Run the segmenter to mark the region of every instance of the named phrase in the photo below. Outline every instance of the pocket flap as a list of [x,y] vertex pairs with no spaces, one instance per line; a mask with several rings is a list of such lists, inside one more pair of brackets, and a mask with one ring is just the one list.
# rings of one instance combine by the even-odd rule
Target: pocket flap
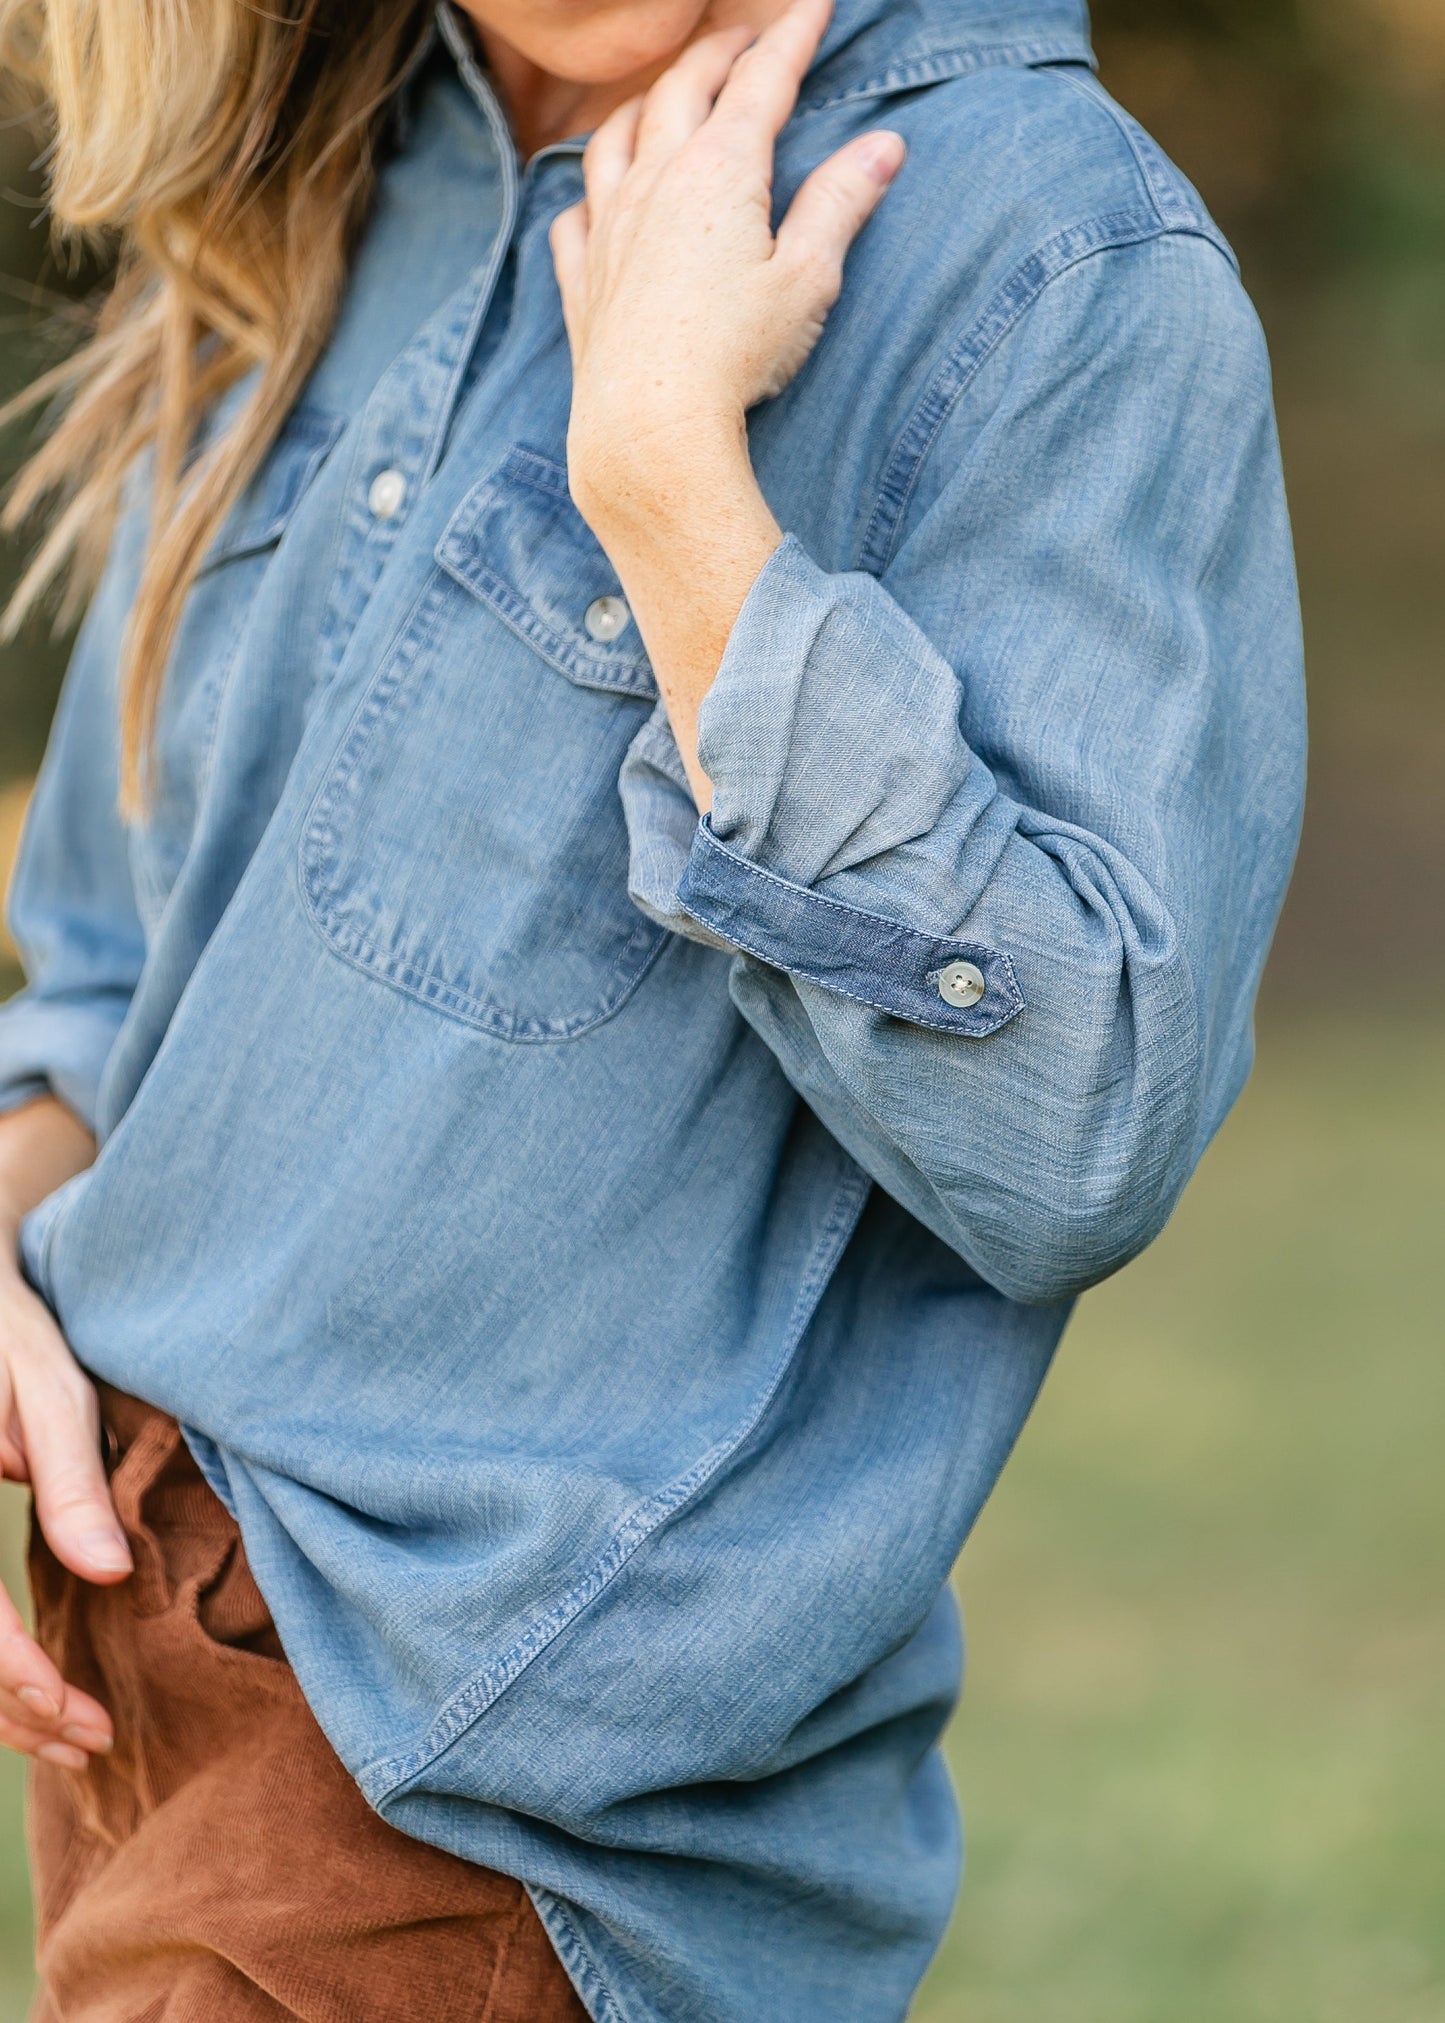
[[477,484],[458,507],[437,545],[436,560],[458,583],[489,606],[554,668],[578,685],[654,699],[657,687],[635,623],[630,617],[614,640],[595,640],[587,630],[587,615],[600,599],[621,599],[617,573],[571,500],[564,467],[526,446],[512,447],[497,470]]
[[268,548],[278,542],[292,514],[345,427],[345,419],[314,409],[298,408],[292,414],[259,473],[236,504],[205,559],[204,569]]

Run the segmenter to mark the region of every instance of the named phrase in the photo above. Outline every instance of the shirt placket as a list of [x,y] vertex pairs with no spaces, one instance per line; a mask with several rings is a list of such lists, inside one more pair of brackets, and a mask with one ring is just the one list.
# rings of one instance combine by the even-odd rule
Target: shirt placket
[[398,541],[439,463],[455,411],[518,224],[519,181],[514,144],[497,101],[474,62],[468,61],[465,80],[490,126],[501,169],[500,213],[491,251],[460,290],[397,357],[381,377],[358,417],[351,455],[351,475],[341,513],[336,563],[321,635],[318,671],[322,680],[334,674]]

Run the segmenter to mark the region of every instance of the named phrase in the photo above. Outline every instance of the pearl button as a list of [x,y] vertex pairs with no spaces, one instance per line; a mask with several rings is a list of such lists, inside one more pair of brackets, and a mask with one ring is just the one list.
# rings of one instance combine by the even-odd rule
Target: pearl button
[[937,985],[940,996],[950,1005],[959,1009],[969,1009],[978,1003],[985,994],[987,986],[983,973],[976,965],[965,961],[956,961],[944,968],[938,976]]
[[624,599],[616,595],[604,595],[597,598],[587,607],[583,621],[585,630],[592,639],[600,643],[610,643],[619,637],[630,621],[630,610]]
[[407,494],[407,483],[403,473],[395,469],[388,469],[379,473],[373,480],[368,493],[368,508],[375,518],[385,521],[394,518],[401,510]]

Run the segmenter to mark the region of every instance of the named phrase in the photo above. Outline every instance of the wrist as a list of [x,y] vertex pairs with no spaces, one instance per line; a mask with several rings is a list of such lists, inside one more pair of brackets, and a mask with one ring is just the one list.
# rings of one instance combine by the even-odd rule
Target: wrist
[[17,1272],[20,1248],[20,1228],[29,1209],[16,1190],[8,1185],[4,1178],[0,1176],[0,1274]]
[[17,1246],[19,1228],[28,1209],[11,1160],[0,1157],[0,1264],[13,1254]]
[[632,426],[618,421],[604,429],[573,424],[568,437],[568,474],[574,502],[604,547],[649,545],[655,538],[709,522],[720,509],[727,515],[757,490],[748,449],[744,415],[689,407],[686,412],[652,415]]
[[20,1252],[20,1227],[24,1217],[22,1212],[7,1200],[0,1204],[0,1286],[21,1277]]
[[60,1100],[46,1094],[0,1118],[0,1260],[17,1258],[20,1226],[29,1213],[61,1185],[90,1165],[96,1154],[95,1140],[88,1128]]

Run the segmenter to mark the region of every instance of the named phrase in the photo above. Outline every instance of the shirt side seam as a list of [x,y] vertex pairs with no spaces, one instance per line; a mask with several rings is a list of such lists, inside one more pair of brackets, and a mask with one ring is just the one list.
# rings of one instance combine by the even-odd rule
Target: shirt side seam
[[552,1892],[538,1886],[526,1885],[528,1893],[561,1961],[595,2023],[629,2023],[622,2008],[602,1976],[594,1955],[565,1902]]

